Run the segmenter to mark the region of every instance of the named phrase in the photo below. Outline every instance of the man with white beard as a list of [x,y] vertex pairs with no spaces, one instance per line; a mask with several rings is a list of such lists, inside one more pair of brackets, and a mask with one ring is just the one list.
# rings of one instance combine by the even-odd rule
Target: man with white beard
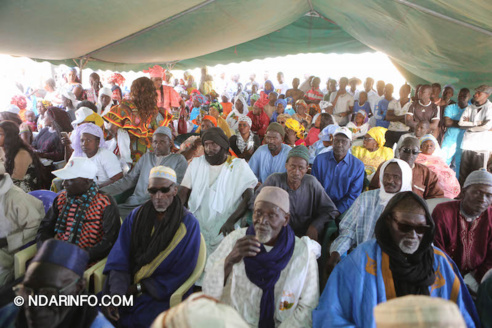
[[274,327],[287,325],[291,327],[310,327],[312,323],[312,312],[319,299],[318,269],[316,260],[320,253],[320,245],[307,237],[297,238],[289,225],[289,194],[279,187],[264,186],[254,201],[253,225],[233,232],[224,239],[214,253],[209,257],[205,270],[205,277],[203,283],[203,292],[233,307],[251,327]]
[[360,245],[335,267],[329,278],[317,308],[313,312],[313,327],[376,327],[373,315],[373,309],[377,304],[408,295],[423,295],[451,300],[457,304],[468,327],[481,326],[473,302],[460,274],[454,267],[448,256],[432,244],[434,238],[435,226],[425,201],[412,191],[405,191],[392,197],[377,221],[375,229],[375,238]]

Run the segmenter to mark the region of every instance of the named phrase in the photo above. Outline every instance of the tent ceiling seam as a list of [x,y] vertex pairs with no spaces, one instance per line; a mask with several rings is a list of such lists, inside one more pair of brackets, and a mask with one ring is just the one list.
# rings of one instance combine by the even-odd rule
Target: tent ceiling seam
[[395,0],[396,2],[406,6],[414,9],[428,14],[435,17],[440,18],[471,29],[478,32],[485,34],[492,37],[492,31],[487,30],[474,25],[469,23],[464,22],[459,20],[445,15],[435,11],[422,6],[418,5],[406,0]]
[[144,33],[151,31],[168,23],[183,16],[193,12],[206,6],[216,1],[217,0],[207,0],[197,5],[179,13],[165,19],[159,22],[141,30],[133,33],[129,35],[90,52],[84,56],[90,56],[95,53],[109,48],[129,40],[139,36]]
[[310,8],[310,11],[315,11],[311,0],[307,0],[307,2]]

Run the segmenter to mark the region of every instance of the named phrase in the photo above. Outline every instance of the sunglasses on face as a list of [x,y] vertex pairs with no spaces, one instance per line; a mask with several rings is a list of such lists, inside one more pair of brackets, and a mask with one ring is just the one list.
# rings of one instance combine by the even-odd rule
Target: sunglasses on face
[[430,229],[430,225],[422,225],[416,226],[403,223],[400,222],[393,217],[394,222],[396,223],[399,231],[403,233],[409,233],[413,231],[414,231],[418,234],[424,234]]
[[420,153],[421,153],[421,151],[408,148],[402,148],[402,150],[404,153],[416,155]]
[[149,194],[154,195],[158,193],[159,191],[164,194],[166,194],[171,190],[172,186],[172,185],[168,187],[156,188],[148,188],[148,190]]

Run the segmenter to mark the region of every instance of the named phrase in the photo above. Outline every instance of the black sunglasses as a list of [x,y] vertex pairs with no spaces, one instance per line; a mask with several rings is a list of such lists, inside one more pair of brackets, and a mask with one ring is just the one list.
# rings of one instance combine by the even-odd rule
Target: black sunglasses
[[420,154],[422,152],[418,150],[414,150],[409,148],[402,148],[401,150],[405,153],[409,154],[412,153],[414,155]]
[[413,231],[414,231],[418,234],[425,234],[430,228],[430,226],[428,225],[423,225],[415,226],[399,222],[393,216],[393,219],[397,225],[399,231],[403,233],[409,233]]
[[148,190],[149,194],[154,195],[158,193],[159,191],[164,194],[168,193],[171,190],[172,186],[172,185],[168,187],[156,188],[148,188]]

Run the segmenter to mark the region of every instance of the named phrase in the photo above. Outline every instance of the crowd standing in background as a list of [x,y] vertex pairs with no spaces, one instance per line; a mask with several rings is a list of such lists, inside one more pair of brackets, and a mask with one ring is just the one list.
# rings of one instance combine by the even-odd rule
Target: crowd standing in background
[[[315,75],[286,81],[283,71],[257,81],[254,73],[244,82],[239,75],[213,77],[204,66],[198,78],[186,71],[181,79],[157,64],[129,84],[119,72],[104,77],[94,72],[89,76],[90,88],[83,89],[77,68],[69,68],[60,80],[47,79],[41,91],[15,95],[0,114],[0,289],[1,298],[0,327],[32,326],[42,318],[45,326],[117,327],[163,327],[173,316],[188,315],[200,306],[223,312],[209,322],[235,322],[234,327],[373,327],[390,319],[377,308],[406,305],[411,314],[419,298],[437,308],[414,325],[445,320],[439,310],[447,308],[456,315],[445,318],[460,327],[492,327],[492,119],[491,86],[481,85],[455,90],[452,85],[431,84],[399,87],[369,78],[345,77],[323,81]],[[105,295],[134,295],[133,306],[41,311],[27,305],[19,308],[12,306],[13,297],[52,292],[79,295],[93,291]],[[205,269],[197,273],[195,286],[184,294],[204,290],[172,309],[171,297],[203,261]],[[14,276],[14,255],[29,246],[39,250],[22,277]],[[103,261],[105,281],[102,291],[82,278],[85,270]],[[454,302],[432,302],[429,297],[438,297]],[[189,327],[177,321],[175,327]]]

